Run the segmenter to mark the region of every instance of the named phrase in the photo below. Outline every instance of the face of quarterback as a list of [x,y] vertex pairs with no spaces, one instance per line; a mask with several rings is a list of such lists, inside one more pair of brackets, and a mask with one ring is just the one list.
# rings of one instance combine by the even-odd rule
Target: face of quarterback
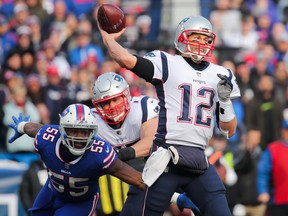
[[211,43],[211,37],[208,36],[203,34],[195,33],[193,33],[188,36],[189,45],[188,49],[190,49],[190,53],[191,52],[194,54],[205,56],[209,50],[208,47]]

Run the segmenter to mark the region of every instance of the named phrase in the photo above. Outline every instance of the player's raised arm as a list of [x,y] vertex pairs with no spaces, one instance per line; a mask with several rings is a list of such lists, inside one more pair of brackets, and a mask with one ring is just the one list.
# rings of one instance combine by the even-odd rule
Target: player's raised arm
[[111,56],[117,63],[123,67],[130,69],[132,69],[135,65],[137,60],[135,56],[131,54],[123,47],[116,41],[125,31],[125,28],[123,28],[120,32],[114,33],[108,33],[104,30],[101,27],[98,20],[97,19],[97,24],[103,40],[103,42],[107,48],[108,51]]
[[24,134],[26,134],[31,137],[35,137],[38,131],[42,126],[42,124],[29,122],[30,120],[30,116],[23,116],[23,113],[20,113],[18,117],[12,116],[13,123],[9,124],[9,128],[10,126],[14,131],[14,135],[8,140],[9,144],[13,142]]
[[133,55],[128,52],[128,50],[121,46],[116,40],[125,32],[125,28],[119,32],[117,33],[108,34],[108,33],[101,29],[100,25],[99,28],[99,29],[102,36],[103,42],[107,48],[108,51],[110,55],[119,65],[128,69],[132,69],[135,65],[137,60],[136,56]]
[[142,190],[144,190],[145,186],[144,182],[143,182],[141,173],[137,171],[133,168],[127,164],[123,162],[119,159],[117,158],[113,165],[107,170],[107,174],[110,174],[128,183],[137,187]]

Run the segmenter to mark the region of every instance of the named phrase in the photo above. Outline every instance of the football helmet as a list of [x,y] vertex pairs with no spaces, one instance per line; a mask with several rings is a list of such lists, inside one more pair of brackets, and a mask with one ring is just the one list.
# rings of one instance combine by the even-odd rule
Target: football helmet
[[[95,82],[93,88],[92,98],[92,102],[97,111],[103,120],[110,124],[114,125],[119,123],[123,121],[129,112],[130,108],[131,96],[128,83],[126,81],[122,76],[113,72],[108,72],[99,76]],[[112,107],[107,108],[103,109],[102,104],[120,96],[122,97],[122,102]]]
[[[201,16],[191,16],[182,20],[177,27],[174,42],[175,47],[178,51],[186,56],[190,56],[194,61],[198,62],[202,61],[206,57],[208,57],[212,55],[214,49],[216,36],[212,31],[212,26],[209,20]],[[189,41],[188,38],[193,33],[201,34],[209,36],[208,42],[204,44],[197,41]],[[196,49],[191,49],[191,47],[196,47]]]
[[[96,119],[91,112],[89,107],[83,104],[72,104],[67,107],[60,115],[59,113],[60,119],[60,130],[62,142],[69,150],[73,155],[78,156],[82,155],[85,151],[91,147],[93,142],[92,138],[96,135],[98,127],[96,123]],[[68,129],[76,129],[81,130],[86,129],[91,133],[86,137],[76,137],[72,135],[67,133]]]

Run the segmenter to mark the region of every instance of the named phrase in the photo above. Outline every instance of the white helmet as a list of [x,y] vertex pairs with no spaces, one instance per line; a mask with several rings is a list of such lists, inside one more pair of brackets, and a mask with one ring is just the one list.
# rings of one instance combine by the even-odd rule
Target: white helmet
[[[78,156],[82,155],[85,151],[91,147],[93,142],[92,138],[96,135],[98,127],[96,123],[96,119],[91,112],[89,107],[83,104],[72,104],[67,107],[60,115],[59,113],[60,119],[60,129],[62,142],[69,150],[72,154]],[[90,133],[87,137],[83,138],[72,136],[67,133],[67,129],[80,129],[78,130],[88,129]],[[80,147],[79,144],[83,144]]]
[[[130,105],[131,97],[128,83],[125,80],[122,76],[113,72],[108,72],[99,76],[95,82],[93,88],[92,98],[92,102],[94,106],[103,120],[110,124],[116,124],[121,122],[124,120],[130,109]],[[122,96],[122,102],[112,107],[105,109],[100,104],[107,101],[120,96]]]
[[[212,31],[212,26],[209,20],[201,16],[191,16],[182,20],[177,27],[174,41],[175,47],[178,51],[185,55],[190,57],[197,62],[199,62],[203,60],[206,56],[208,57],[212,55],[214,49],[214,45],[216,36]],[[202,44],[198,42],[193,41],[189,41],[188,38],[189,34],[190,35],[194,33],[203,34],[208,36],[211,38],[210,39],[207,44]],[[191,45],[197,47],[199,48],[195,50],[191,50]],[[204,52],[202,51],[205,50]]]

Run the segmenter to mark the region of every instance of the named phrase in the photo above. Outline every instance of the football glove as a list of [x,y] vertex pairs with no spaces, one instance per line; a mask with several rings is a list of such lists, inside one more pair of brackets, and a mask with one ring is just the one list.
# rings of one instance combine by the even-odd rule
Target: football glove
[[185,193],[181,194],[180,194],[177,199],[176,203],[178,207],[181,212],[185,209],[183,208],[188,208],[192,210],[195,215],[199,215],[200,213],[200,211],[196,205],[187,197]]
[[226,75],[218,74],[217,75],[220,79],[220,80],[217,85],[217,89],[219,100],[222,102],[226,102],[230,100],[230,95],[233,89],[233,85],[231,81]]
[[[12,121],[13,119],[14,123],[11,123],[7,125],[12,128],[14,131],[14,135],[7,141],[10,143],[12,143],[13,142],[24,134],[24,133],[20,131],[22,130],[23,132],[23,123],[28,122],[30,121],[30,117],[29,115],[25,116],[24,117],[23,113],[20,113],[18,118],[14,116],[12,116]],[[19,132],[19,123],[22,128]]]
[[119,148],[114,148],[114,149],[117,153],[120,160],[123,161],[128,161],[135,158],[135,152],[134,148],[130,147],[125,147],[127,148],[123,148],[117,149]]

